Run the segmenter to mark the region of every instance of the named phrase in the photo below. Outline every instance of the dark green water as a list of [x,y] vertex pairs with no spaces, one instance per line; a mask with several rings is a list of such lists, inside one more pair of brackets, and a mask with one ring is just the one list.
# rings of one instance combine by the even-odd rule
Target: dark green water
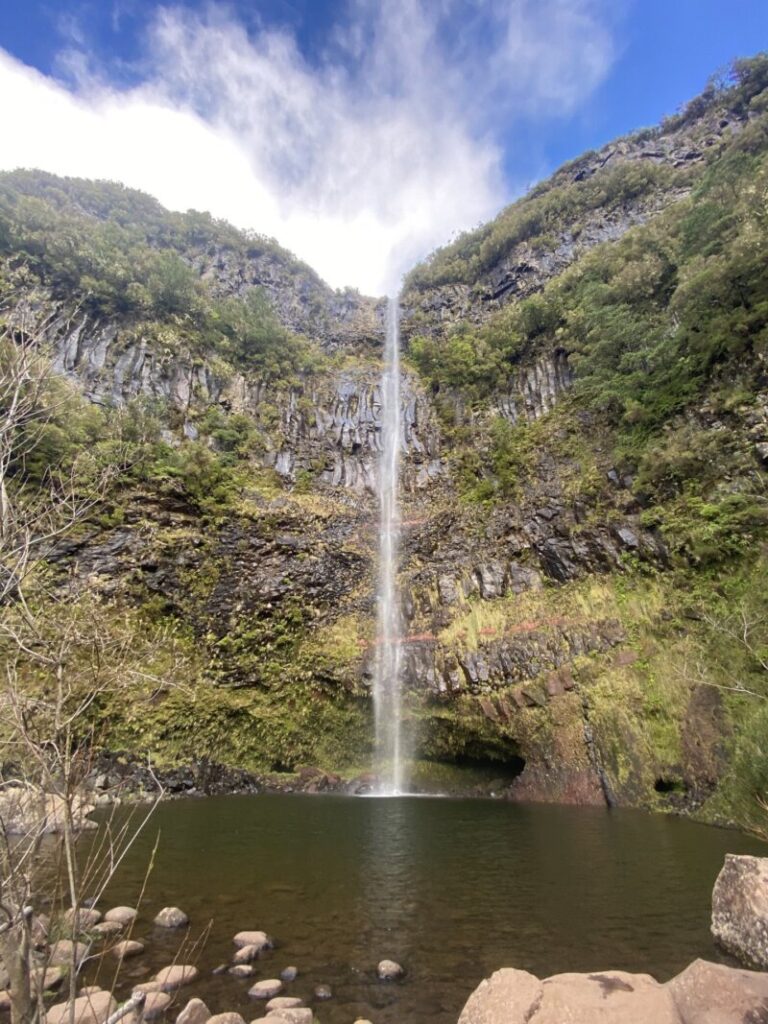
[[[209,973],[233,954],[232,935],[240,929],[264,929],[277,939],[277,948],[257,964],[257,978],[275,977],[283,967],[294,963],[301,973],[286,989],[310,1002],[317,983],[331,983],[335,998],[315,1007],[321,1024],[351,1024],[359,1015],[379,1024],[454,1024],[468,995],[482,978],[501,966],[515,966],[541,975],[612,968],[648,972],[664,981],[696,957],[717,958],[708,930],[711,889],[726,852],[765,853],[765,847],[741,835],[640,812],[508,804],[481,800],[421,799],[360,799],[329,796],[235,796],[171,802],[159,807],[107,894],[112,903],[135,904],[158,829],[161,841],[134,935],[147,941],[147,954],[125,964],[135,980],[170,962],[183,936],[153,928],[151,918],[162,905],[179,905],[191,916],[193,937],[213,922],[205,947],[194,957],[204,976],[183,994],[203,996],[213,1011],[238,1010],[249,1020],[261,1015],[260,1006],[247,998],[248,981]],[[386,956],[402,963],[409,973],[402,983],[382,984],[375,979],[375,963]]]

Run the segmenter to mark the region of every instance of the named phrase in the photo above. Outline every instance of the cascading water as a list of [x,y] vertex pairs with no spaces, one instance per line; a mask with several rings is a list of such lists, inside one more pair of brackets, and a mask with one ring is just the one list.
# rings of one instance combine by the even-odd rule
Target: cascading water
[[391,296],[387,303],[384,375],[382,379],[382,449],[379,472],[380,524],[380,560],[378,586],[378,624],[374,684],[375,735],[381,794],[392,795],[403,792],[404,776],[401,735],[401,696],[402,628],[397,577],[399,550],[399,481],[401,425],[399,343],[399,299]]

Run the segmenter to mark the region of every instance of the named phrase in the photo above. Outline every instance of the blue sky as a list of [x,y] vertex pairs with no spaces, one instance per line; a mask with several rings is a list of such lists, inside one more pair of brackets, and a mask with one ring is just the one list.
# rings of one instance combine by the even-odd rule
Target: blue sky
[[0,167],[42,166],[55,172],[121,180],[152,193],[173,209],[201,208],[277,238],[317,268],[334,285],[351,284],[369,292],[391,289],[399,273],[438,244],[485,219],[562,162],[637,127],[656,123],[702,89],[708,77],[734,58],[768,48],[767,0],[410,0],[264,0],[159,4],[148,0],[29,0],[0,6],[0,79],[6,124],[0,142]]

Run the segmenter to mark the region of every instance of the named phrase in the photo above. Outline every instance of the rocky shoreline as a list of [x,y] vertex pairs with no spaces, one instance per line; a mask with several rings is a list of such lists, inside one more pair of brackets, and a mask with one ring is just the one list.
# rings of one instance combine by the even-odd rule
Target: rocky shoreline
[[[292,773],[259,773],[233,768],[203,758],[181,766],[161,767],[137,759],[125,752],[101,752],[86,780],[87,791],[95,804],[106,804],[121,800],[154,800],[161,792],[164,799],[242,794],[273,793],[333,793],[355,796],[366,795],[376,790],[377,778],[372,771],[345,776],[310,765],[300,767]],[[485,780],[468,773],[461,783],[444,779],[434,786],[415,781],[410,788],[413,792],[488,798],[515,799],[514,779],[503,776],[504,766],[500,764],[498,774],[489,773]]]
[[86,780],[86,787],[97,805],[126,800],[156,799],[159,793],[164,798],[197,797],[238,794],[303,792],[307,793],[332,792],[356,795],[370,792],[376,782],[372,774],[359,775],[350,779],[312,767],[305,767],[291,774],[247,772],[201,758],[183,766],[161,767],[137,760],[123,752],[102,752]]

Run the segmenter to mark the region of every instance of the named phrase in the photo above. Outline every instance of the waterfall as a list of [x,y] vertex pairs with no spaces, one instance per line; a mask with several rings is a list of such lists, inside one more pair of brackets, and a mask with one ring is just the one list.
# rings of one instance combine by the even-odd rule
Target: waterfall
[[397,576],[399,552],[399,478],[401,435],[400,373],[399,352],[399,299],[391,296],[387,303],[385,353],[385,363],[382,381],[382,447],[378,482],[380,506],[380,559],[377,596],[378,610],[378,625],[373,696],[374,702],[376,754],[379,764],[380,792],[390,795],[402,793],[404,784],[401,726],[402,627]]

